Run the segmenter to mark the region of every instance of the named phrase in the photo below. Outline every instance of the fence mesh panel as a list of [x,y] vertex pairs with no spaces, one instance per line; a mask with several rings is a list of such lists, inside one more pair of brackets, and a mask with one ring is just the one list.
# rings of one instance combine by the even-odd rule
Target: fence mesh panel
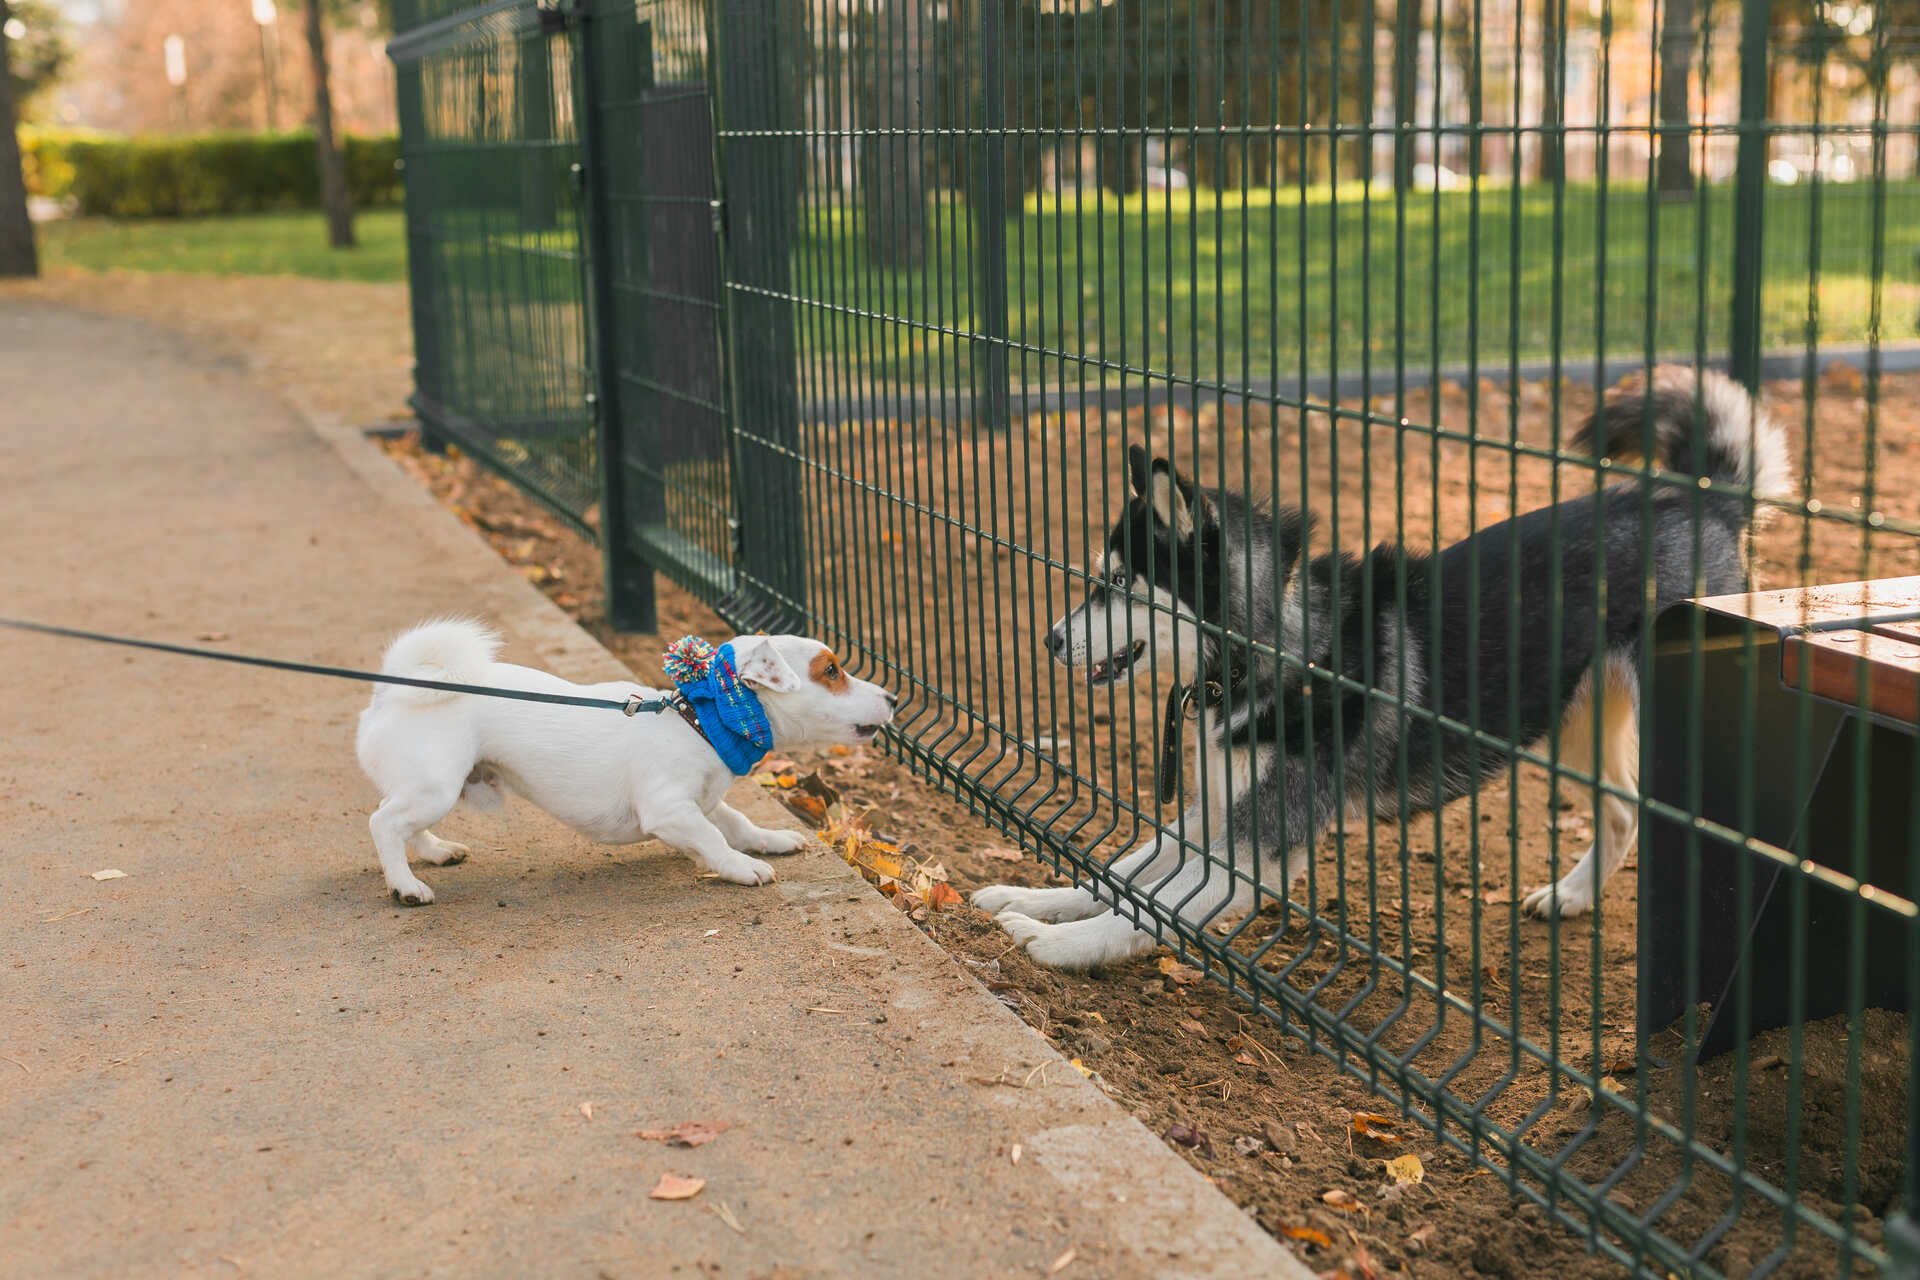
[[[422,57],[406,134],[423,398],[476,420],[516,478],[579,509],[596,472],[561,462],[575,436],[508,430],[523,419],[617,432],[631,481],[620,535],[743,625],[805,626],[903,696],[890,747],[1087,889],[999,896],[1009,929],[1041,961],[1098,966],[1164,942],[1624,1264],[1649,1275],[1827,1274],[1919,1262],[1911,1232],[1912,1004],[1920,986],[1914,727],[1920,716],[1920,582],[1792,595],[1794,589],[1920,574],[1909,455],[1920,408],[1920,12],[1909,5],[1484,1],[1468,8],[1211,0],[606,3],[568,10],[568,35],[515,35]],[[603,54],[627,77],[589,96],[610,152],[585,178],[614,212],[582,273],[579,216],[559,200],[555,240],[526,240],[525,156],[570,154],[569,71]],[[552,143],[505,129],[528,47],[553,74]],[[643,113],[704,85],[713,154],[695,156]],[[1620,379],[1611,442],[1587,452],[1574,433]],[[720,202],[710,275],[690,227],[709,184]],[[621,377],[617,413],[581,409],[609,352]],[[588,306],[577,280],[603,268],[633,308]],[[1604,887],[1583,854],[1636,859]],[[1675,604],[1745,590],[1746,572],[1783,596]],[[551,294],[512,284],[546,261]],[[428,4],[416,29],[437,34],[453,19]]]

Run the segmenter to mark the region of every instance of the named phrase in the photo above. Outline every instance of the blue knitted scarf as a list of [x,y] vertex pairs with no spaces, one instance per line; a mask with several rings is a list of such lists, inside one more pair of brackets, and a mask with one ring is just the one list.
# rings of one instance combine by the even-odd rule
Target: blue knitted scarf
[[722,760],[735,775],[747,775],[772,746],[772,732],[756,693],[739,679],[734,649],[730,642],[717,648],[697,636],[687,636],[668,647],[662,666],[686,702],[693,707],[705,735]]

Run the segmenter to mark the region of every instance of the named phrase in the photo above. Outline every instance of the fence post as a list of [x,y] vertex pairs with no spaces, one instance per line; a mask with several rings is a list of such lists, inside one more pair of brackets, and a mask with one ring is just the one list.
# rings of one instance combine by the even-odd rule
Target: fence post
[[[608,624],[616,631],[654,631],[656,624],[653,569],[636,551],[632,527],[659,516],[638,510],[626,465],[625,419],[621,407],[620,364],[622,310],[617,296],[612,183],[603,110],[633,77],[622,65],[618,27],[601,27],[588,4],[578,7],[575,48],[579,79],[578,116],[584,166],[582,176],[587,215],[586,277],[594,404],[600,471],[600,538],[606,587]],[[645,263],[644,251],[629,254],[628,261]]]
[[734,460],[735,513],[739,522],[738,565],[746,587],[722,608],[732,622],[775,630],[795,627],[807,612],[806,540],[796,337],[791,272],[792,239],[798,218],[802,132],[791,50],[808,32],[794,29],[797,6],[789,0],[726,0],[714,18],[713,55],[718,186],[721,200],[722,274]]
[[1002,0],[974,0],[978,20],[979,78],[978,126],[972,133],[970,193],[974,247],[972,258],[975,337],[972,362],[974,422],[999,430],[1007,428],[1010,410],[1006,225],[1006,179],[1002,58]]
[[[1768,128],[1768,83],[1767,66],[1770,19],[1770,0],[1743,0],[1740,63],[1740,106],[1735,193],[1734,262],[1729,354],[1731,375],[1756,395],[1759,387],[1762,344],[1761,320],[1762,278],[1764,270],[1763,213],[1767,176]],[[1706,217],[1704,209],[1696,209],[1696,216]],[[1703,189],[1696,199],[1706,198]]]

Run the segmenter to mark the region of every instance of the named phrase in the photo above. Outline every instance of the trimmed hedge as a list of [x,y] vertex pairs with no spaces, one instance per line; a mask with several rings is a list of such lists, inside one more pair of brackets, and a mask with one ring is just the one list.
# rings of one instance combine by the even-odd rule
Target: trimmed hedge
[[[79,214],[134,217],[229,214],[319,207],[319,184],[314,139],[310,131],[275,134],[215,134],[175,137],[122,137],[24,129],[22,139],[28,190],[40,195],[73,200]],[[343,140],[350,195],[356,207],[396,204],[402,197],[398,137],[347,137]]]

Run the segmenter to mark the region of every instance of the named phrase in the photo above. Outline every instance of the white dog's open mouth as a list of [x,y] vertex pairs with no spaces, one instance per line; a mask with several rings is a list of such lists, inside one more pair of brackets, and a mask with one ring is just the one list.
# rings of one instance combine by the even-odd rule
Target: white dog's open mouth
[[1129,649],[1110,655],[1107,659],[1094,663],[1089,669],[1088,680],[1091,685],[1098,686],[1117,682],[1129,674],[1133,666],[1145,653],[1148,647],[1145,641],[1136,641]]
[[877,722],[873,724],[855,724],[854,729],[856,737],[863,742],[870,740],[875,737],[883,726]]

